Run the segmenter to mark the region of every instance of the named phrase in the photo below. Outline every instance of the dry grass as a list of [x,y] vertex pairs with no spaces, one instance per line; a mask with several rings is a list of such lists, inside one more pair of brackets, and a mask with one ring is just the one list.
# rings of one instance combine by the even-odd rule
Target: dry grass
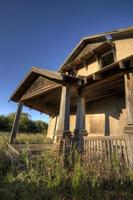
[[[120,165],[114,160],[113,166],[110,167],[106,161],[99,163],[95,162],[89,163],[87,162],[86,158],[80,156],[78,152],[74,150],[68,157],[67,167],[63,167],[63,157],[58,155],[58,149],[53,151],[46,151],[39,155],[30,156],[26,150],[21,155],[17,156],[12,156],[5,151],[1,149],[0,154],[0,199],[5,200],[28,200],[32,198],[32,200],[94,200],[112,200],[110,199],[124,200],[133,199],[133,173],[128,168],[123,165]],[[3,146],[9,136],[8,135],[0,136],[3,141]],[[23,141],[28,140],[26,135]]]

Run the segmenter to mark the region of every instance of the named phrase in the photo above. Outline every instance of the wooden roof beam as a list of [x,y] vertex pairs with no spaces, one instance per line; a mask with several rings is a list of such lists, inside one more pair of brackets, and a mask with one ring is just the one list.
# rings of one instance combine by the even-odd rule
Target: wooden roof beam
[[73,61],[64,65],[61,70],[62,72],[66,70],[67,68],[67,70],[71,68],[72,68],[73,65],[77,65],[76,66],[82,63],[84,63],[84,60],[88,60],[89,58],[93,56],[96,57],[96,53],[97,55],[98,53],[94,51],[99,51],[106,46],[109,46],[109,44],[111,48],[112,47],[112,43],[108,42],[110,41],[106,41],[100,45],[87,53],[81,57],[76,59]]
[[94,73],[93,76],[93,80],[101,80],[102,79],[102,75],[97,73]]

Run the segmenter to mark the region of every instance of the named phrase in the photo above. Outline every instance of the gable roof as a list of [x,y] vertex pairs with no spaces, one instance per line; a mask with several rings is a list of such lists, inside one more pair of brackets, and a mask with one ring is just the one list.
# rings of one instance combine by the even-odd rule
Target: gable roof
[[51,71],[50,71],[36,67],[32,67],[30,71],[27,73],[25,77],[20,83],[9,99],[10,100],[18,102],[21,98],[22,96],[32,84],[36,81],[39,76],[42,76],[54,82],[58,82],[58,83],[62,81],[62,77],[60,73],[59,72]]
[[[106,32],[99,34],[94,35],[85,37],[81,39],[81,40],[71,53],[69,55],[62,65],[60,67],[58,71],[63,72],[63,71],[67,71],[67,64],[68,64],[75,60],[80,54],[82,52],[86,51],[86,46],[88,46],[88,50],[87,50],[88,52],[92,50],[91,49],[93,49],[97,48],[97,46],[105,42],[106,41],[107,41],[108,36],[113,39],[116,38],[118,38],[122,36],[126,37],[127,35],[132,34],[133,34],[133,26],[129,26],[131,27],[128,27],[124,29],[122,29],[114,30],[110,32]],[[90,49],[89,48],[90,45]]]

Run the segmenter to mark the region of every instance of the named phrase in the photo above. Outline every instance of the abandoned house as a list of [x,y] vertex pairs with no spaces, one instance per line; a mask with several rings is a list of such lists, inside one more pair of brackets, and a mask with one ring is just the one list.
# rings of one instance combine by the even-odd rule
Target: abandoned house
[[12,95],[10,99],[18,103],[18,107],[11,134],[10,143],[15,143],[15,139],[18,127],[19,120],[23,106],[48,114],[50,118],[47,137],[52,138],[55,143],[60,138],[62,138],[66,135],[75,137],[79,135],[84,138],[85,141],[95,141],[95,142],[106,139],[111,140],[121,148],[122,148],[125,140],[128,147],[128,152],[129,160],[133,163],[133,26],[124,29],[120,29],[113,31],[95,35],[83,38],[62,64],[56,72],[38,68],[33,66]]

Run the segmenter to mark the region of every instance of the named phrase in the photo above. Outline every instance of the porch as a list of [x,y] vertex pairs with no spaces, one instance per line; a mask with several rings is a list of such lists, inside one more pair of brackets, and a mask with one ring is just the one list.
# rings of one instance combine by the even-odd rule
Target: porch
[[[83,149],[87,148],[88,143],[88,152],[92,152],[92,150],[97,149],[101,152],[103,147],[108,147],[106,152],[109,156],[110,152],[120,152],[120,149],[122,149],[121,153],[123,155],[123,147],[126,149],[124,152],[127,152],[127,146],[129,147],[128,154],[128,160],[126,155],[126,160],[132,161],[132,142],[133,138],[132,134],[128,134],[132,132],[133,116],[133,112],[132,100],[133,102],[132,90],[133,86],[132,85],[133,81],[132,72],[132,56],[129,57],[118,62],[112,64],[87,77],[72,77],[68,75],[59,75],[58,78],[53,75],[56,75],[52,73],[52,77],[47,73],[43,73],[46,71],[38,75],[44,78],[43,88],[42,90],[42,85],[38,87],[38,80],[37,85],[33,85],[28,91],[23,93],[21,87],[17,92],[17,100],[19,99],[18,109],[11,134],[10,143],[14,143],[17,131],[19,119],[21,114],[23,105],[25,105],[36,110],[48,113],[52,116],[58,116],[58,122],[55,127],[53,131],[54,141],[57,142],[61,140],[65,140],[66,137],[81,141],[84,140]],[[116,137],[122,136],[126,133],[126,138],[123,143],[121,138],[119,142],[117,138],[116,142],[109,137],[109,140],[105,137],[110,135],[109,134],[105,136],[105,131],[103,137],[100,141],[98,137],[94,140],[90,137],[88,132],[86,128],[86,124],[85,117],[87,113],[87,104],[89,108],[89,105],[93,102],[103,99],[113,97],[113,96],[121,95],[124,99],[124,108],[127,114],[126,120],[123,124],[123,130],[121,136],[117,133]],[[73,114],[76,116],[74,127],[74,137],[70,130],[70,115]],[[105,115],[106,119],[104,127],[109,127],[107,116],[108,117],[110,113],[108,111]],[[116,107],[118,115],[117,116],[119,122],[119,114],[122,112]],[[83,139],[88,133],[87,141]],[[16,98],[13,95],[12,99]],[[94,112],[93,108],[91,112]],[[111,146],[112,142],[114,144]],[[125,147],[123,145],[125,143]]]

